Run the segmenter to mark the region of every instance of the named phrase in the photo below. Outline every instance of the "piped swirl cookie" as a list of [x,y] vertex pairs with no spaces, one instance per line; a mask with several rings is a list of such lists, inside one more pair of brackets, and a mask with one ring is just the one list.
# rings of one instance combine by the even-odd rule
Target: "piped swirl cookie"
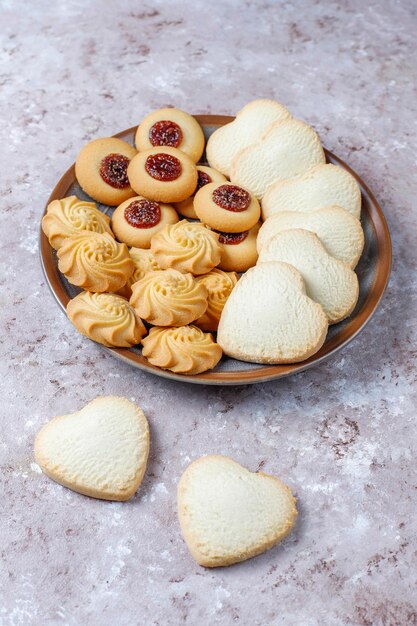
[[206,331],[216,331],[217,329],[221,314],[225,304],[229,296],[239,277],[235,272],[226,273],[218,269],[214,269],[210,273],[197,277],[196,281],[205,285],[208,291],[208,305],[206,311],[200,318],[195,321],[195,325]]
[[194,325],[175,328],[152,328],[148,336],[142,342],[143,346],[142,353],[153,365],[178,373],[196,375],[214,367],[219,361],[222,355],[222,351],[220,347],[214,340],[210,333],[205,333]]
[[196,275],[204,274],[212,270],[220,262],[221,249],[218,241],[219,235],[210,230],[200,223],[183,220],[173,225],[168,225],[153,237],[151,244],[151,249],[159,265],[163,268],[173,268],[182,272],[190,272]]
[[83,147],[78,156],[75,165],[76,178],[85,192],[99,202],[115,207],[134,195],[128,179],[127,172],[128,166],[131,160],[138,152],[131,145],[120,139],[111,137],[94,140]]
[[115,292],[125,285],[134,270],[134,263],[129,254],[127,246],[118,242],[108,233],[81,232],[79,235],[68,237],[58,251],[58,268],[66,277],[70,283],[89,291],[98,292]]
[[134,263],[135,267],[133,274],[129,278],[126,284],[117,292],[122,296],[128,299],[130,298],[132,291],[131,286],[136,282],[142,279],[147,273],[161,270],[160,266],[157,263],[151,250],[132,247],[129,251],[130,256]]
[[147,273],[141,280],[132,285],[132,292],[130,303],[142,319],[156,326],[181,326],[187,324],[202,316],[207,307],[208,292],[206,286],[196,282],[192,274],[184,274],[174,269],[170,269]]
[[140,195],[157,202],[169,203],[182,201],[189,197],[195,190],[198,178],[196,166],[193,160],[186,154],[175,148],[163,146],[154,148],[138,153],[129,165],[127,173],[132,188]]
[[203,131],[196,119],[187,113],[181,110],[173,108],[162,108],[147,115],[140,124],[137,130],[135,138],[135,143],[138,151],[148,150],[154,147],[163,146],[173,147],[178,149],[190,156],[194,162],[198,161],[203,153],[205,141]]
[[225,183],[211,183],[206,185],[197,192],[194,201],[194,209],[199,219],[210,227],[223,232],[239,232],[246,231],[253,227],[259,220],[261,211],[258,200],[246,189],[231,183],[227,182]]
[[107,347],[131,347],[139,343],[142,338],[146,333],[145,327],[133,308],[123,297],[114,294],[104,293],[94,293],[83,291],[67,303],[67,316],[80,333]]
[[173,207],[167,204],[159,203],[149,200],[141,196],[136,196],[126,201],[117,207],[112,216],[112,227],[115,235],[118,240],[127,244],[127,245],[139,248],[149,248],[153,236],[158,232],[167,224],[172,224],[178,222],[178,215]]
[[95,203],[79,199],[75,196],[70,196],[62,199],[53,201],[48,205],[46,214],[42,220],[42,228],[52,247],[57,250],[62,244],[65,238],[77,234],[81,231],[89,231],[101,233],[107,232],[108,234],[113,235],[110,226],[110,218],[102,212],[98,210]]
[[183,216],[189,219],[199,219],[194,209],[194,201],[195,195],[201,188],[210,183],[218,183],[227,182],[226,177],[218,171],[210,167],[201,165],[197,165],[197,169],[198,179],[197,186],[192,196],[181,202],[174,205],[175,209]]

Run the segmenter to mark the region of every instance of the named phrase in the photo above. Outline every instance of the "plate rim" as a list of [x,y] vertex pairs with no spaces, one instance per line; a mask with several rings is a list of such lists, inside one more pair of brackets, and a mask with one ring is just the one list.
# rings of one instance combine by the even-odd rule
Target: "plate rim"
[[[326,346],[326,342],[319,352],[306,360],[296,364],[268,365],[260,364],[255,370],[251,369],[244,371],[224,371],[220,372],[210,371],[191,376],[163,370],[147,362],[144,358],[127,348],[111,348],[98,344],[102,348],[117,358],[137,368],[157,375],[165,379],[194,384],[228,386],[254,384],[278,380],[305,370],[326,360],[350,343],[365,327],[372,318],[378,308],[386,290],[390,277],[392,262],[392,243],[386,218],[373,193],[362,179],[346,162],[324,147],[327,160],[340,166],[351,174],[359,184],[361,194],[367,201],[369,216],[374,229],[378,246],[378,257],[380,261],[377,265],[377,271],[365,302],[361,309],[350,321],[356,323],[352,333],[343,328],[342,335],[348,335],[341,339],[336,335],[337,345],[320,354]],[[48,286],[56,302],[64,313],[69,297],[61,281],[53,260],[53,251],[40,223],[39,250],[41,266]],[[75,164],[73,163],[63,174],[50,194],[41,217],[41,223],[47,207],[52,200],[62,196],[61,190],[73,184],[75,177]],[[201,114],[203,115],[193,115],[202,126],[217,126],[224,125],[234,120],[234,116]],[[135,132],[137,125],[112,135],[116,137],[124,137]]]

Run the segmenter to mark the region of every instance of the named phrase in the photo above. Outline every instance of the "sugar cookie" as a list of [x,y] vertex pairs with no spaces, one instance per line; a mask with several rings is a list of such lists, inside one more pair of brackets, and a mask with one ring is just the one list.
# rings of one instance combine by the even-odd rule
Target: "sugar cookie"
[[151,324],[159,326],[183,326],[202,316],[207,307],[208,292],[206,286],[196,282],[191,274],[184,274],[174,269],[149,272],[140,280],[132,285],[132,295],[129,302],[134,308],[141,319],[145,320]]
[[192,196],[181,202],[174,204],[174,208],[183,216],[189,219],[198,219],[193,206],[195,194],[204,186],[213,182],[217,183],[226,182],[227,180],[225,176],[216,170],[210,167],[201,165],[197,165],[197,169],[198,179],[197,186]]
[[206,150],[207,157],[209,164],[227,176],[230,175],[231,164],[236,155],[244,148],[258,141],[271,126],[275,122],[290,119],[291,115],[285,107],[276,101],[265,99],[259,99],[246,104],[237,114],[235,120],[217,129],[208,139]]
[[256,244],[258,232],[260,228],[260,223],[256,223],[250,230],[239,233],[219,233],[219,242],[222,249],[221,254],[221,260],[218,267],[225,271],[245,272],[257,263],[258,255]]
[[189,272],[196,275],[204,274],[212,270],[220,262],[221,249],[218,241],[219,235],[210,230],[200,223],[183,220],[175,224],[166,226],[152,238],[151,249],[159,265],[163,268],[173,268],[182,272]]
[[239,277],[235,272],[231,272],[227,273],[218,269],[214,269],[207,274],[197,277],[196,281],[204,284],[208,291],[208,305],[204,314],[193,323],[204,331],[216,331],[217,329],[221,314],[225,304],[229,296]]
[[322,163],[295,177],[278,181],[268,186],[262,201],[262,213],[264,221],[273,214],[283,211],[297,211],[310,212],[332,205],[337,205],[352,213],[355,217],[360,218],[361,208],[361,194],[359,186],[354,177],[346,170],[338,166],[331,164]]
[[205,141],[203,132],[201,127],[195,118],[187,113],[181,110],[173,108],[163,108],[148,114],[142,121],[137,130],[135,138],[135,143],[138,151],[148,150],[154,147],[163,146],[173,147],[178,149],[185,153],[195,162],[199,160],[203,152]]
[[157,147],[139,153],[133,158],[128,168],[127,174],[131,185],[137,194],[158,202],[172,203],[184,200],[192,194],[197,184],[198,177],[195,163],[190,157],[176,148],[166,147]]
[[84,191],[96,201],[112,206],[116,206],[135,195],[129,183],[127,172],[128,165],[137,152],[130,144],[118,138],[110,137],[91,141],[80,151],[75,164],[75,172],[77,180]]
[[306,295],[305,285],[301,273],[288,263],[272,262],[263,262],[250,269],[241,277],[229,297],[223,310],[218,328],[217,339],[225,354],[237,359],[250,362],[275,364],[300,362],[315,354],[323,345],[328,327],[327,318],[321,306]]
[[66,309],[68,317],[80,333],[107,347],[131,347],[138,344],[146,332],[144,325],[126,299],[118,295],[107,293],[94,293],[83,291],[69,302]]
[[36,437],[34,449],[36,462],[48,477],[66,487],[87,496],[106,500],[125,501],[132,497],[142,482],[145,473],[149,451],[149,426],[143,411],[125,398],[110,396],[97,398],[83,407],[80,411],[54,418],[40,430]]
[[129,255],[127,246],[117,242],[109,233],[81,232],[80,234],[66,238],[64,242],[58,251],[58,267],[70,283],[89,291],[98,292],[115,292],[124,286],[134,270],[134,264]]
[[248,189],[258,198],[262,198],[268,186],[275,182],[293,177],[302,174],[312,167],[321,163],[325,163],[325,155],[317,134],[310,126],[299,120],[291,119],[274,124],[258,142],[240,151],[233,159],[230,172],[230,178],[232,182]]
[[126,201],[117,207],[112,216],[112,228],[115,235],[118,240],[130,246],[140,248],[149,248],[153,236],[158,232],[167,224],[173,224],[179,221],[178,215],[174,208],[170,205],[148,200],[141,196],[136,196]]
[[178,513],[183,537],[194,559],[203,567],[214,567],[230,565],[245,560],[262,553],[274,546],[287,536],[294,526],[297,516],[296,501],[287,485],[277,478],[262,472],[252,473],[228,457],[217,455],[209,455],[198,459],[191,463],[181,477],[178,487]]
[[79,199],[75,196],[68,197],[53,201],[48,205],[46,213],[42,220],[42,228],[52,247],[57,250],[62,244],[66,237],[78,234],[81,231],[91,231],[101,233],[106,232],[113,236],[110,226],[110,218],[102,212],[98,210],[94,202],[89,202]]
[[304,279],[307,295],[321,305],[328,318],[330,325],[339,322],[349,316],[355,307],[359,293],[359,284],[355,272],[345,263],[331,256],[326,250],[315,233],[301,229],[294,229],[280,232],[273,237],[266,246],[262,248],[257,264],[267,261],[279,261],[290,264],[298,270]]
[[143,345],[142,354],[154,365],[178,373],[196,375],[214,367],[220,360],[222,353],[220,346],[216,343],[210,333],[205,333],[194,325],[171,328],[151,328],[149,335],[142,341]]
[[240,232],[248,230],[254,226],[259,220],[260,216],[260,206],[258,200],[246,189],[228,182],[226,183],[211,183],[206,185],[197,192],[194,201],[194,208],[197,215],[201,221],[216,230],[224,232]]

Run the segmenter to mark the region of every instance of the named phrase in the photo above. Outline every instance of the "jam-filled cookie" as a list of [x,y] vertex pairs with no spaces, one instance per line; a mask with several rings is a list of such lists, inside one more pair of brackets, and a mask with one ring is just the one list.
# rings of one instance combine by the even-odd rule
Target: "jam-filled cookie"
[[210,183],[201,188],[197,193],[194,200],[194,209],[199,219],[204,223],[218,231],[233,233],[240,232],[248,230],[257,223],[260,217],[261,210],[258,200],[247,190],[241,187],[228,182],[226,183]]
[[129,254],[134,263],[135,267],[133,274],[129,278],[127,282],[118,292],[118,294],[128,299],[129,299],[132,293],[132,289],[131,288],[134,283],[142,279],[147,273],[161,270],[151,250],[132,247],[129,251]]
[[127,244],[127,245],[139,248],[150,248],[151,238],[167,224],[173,224],[179,221],[178,215],[174,208],[169,205],[149,200],[141,196],[136,196],[126,201],[117,207],[112,217],[112,228],[115,235],[118,240]]
[[260,223],[258,223],[249,230],[239,233],[231,233],[219,232],[219,242],[222,249],[219,268],[228,272],[232,271],[239,272],[244,272],[256,264],[258,257],[256,242],[258,232],[260,227]]
[[195,325],[206,331],[216,331],[218,326],[221,314],[224,306],[229,296],[239,277],[235,272],[231,272],[227,273],[218,269],[214,269],[210,273],[197,277],[196,281],[205,285],[208,291],[208,305],[204,315],[194,322]]
[[151,244],[152,251],[159,265],[164,269],[173,268],[185,273],[189,272],[196,275],[204,274],[210,271],[220,262],[221,250],[218,240],[219,235],[210,230],[200,223],[183,220],[175,224],[166,226],[153,237]]
[[116,292],[125,285],[134,270],[134,263],[130,256],[126,244],[118,243],[109,233],[97,233],[84,231],[78,235],[68,237],[58,251],[58,268],[66,277],[70,283],[89,291],[96,292]]
[[173,108],[163,108],[147,115],[140,124],[137,130],[135,138],[135,143],[138,151],[148,150],[153,147],[164,146],[176,148],[189,155],[194,162],[198,161],[203,153],[205,141],[203,131],[195,118],[181,110]]
[[207,308],[208,291],[205,285],[196,282],[192,274],[185,274],[173,269],[149,272],[140,280],[132,285],[132,294],[129,302],[135,309],[139,316],[151,324],[159,326],[179,326],[187,324],[200,317]]
[[83,291],[70,301],[67,306],[67,316],[80,333],[107,347],[130,347],[136,345],[147,332],[141,320],[126,299],[118,295],[106,293],[94,293]]
[[42,220],[42,228],[52,247],[57,250],[62,244],[66,237],[78,234],[81,231],[89,231],[102,233],[106,232],[111,235],[113,234],[110,227],[110,218],[102,212],[98,210],[94,202],[89,202],[79,199],[75,196],[70,196],[59,200],[54,200],[48,205],[46,214]]
[[197,165],[197,169],[198,179],[197,186],[192,196],[181,202],[174,205],[176,210],[183,216],[189,219],[198,219],[193,206],[195,194],[204,186],[212,182],[219,183],[226,182],[227,180],[225,176],[216,170],[210,167],[201,165]]
[[182,201],[189,197],[195,190],[198,179],[196,165],[190,157],[176,148],[168,147],[158,147],[138,153],[132,160],[127,171],[130,184],[137,194],[158,202],[164,202],[169,203]]
[[84,191],[98,202],[112,206],[116,206],[135,195],[130,185],[127,175],[127,169],[130,162],[137,152],[131,145],[120,139],[111,137],[94,140],[83,147],[78,156],[75,165],[76,178]]
[[216,366],[222,355],[222,351],[220,347],[214,340],[210,333],[205,333],[194,325],[171,328],[152,328],[148,336],[142,342],[143,346],[142,353],[153,365],[178,373],[193,375],[201,373]]

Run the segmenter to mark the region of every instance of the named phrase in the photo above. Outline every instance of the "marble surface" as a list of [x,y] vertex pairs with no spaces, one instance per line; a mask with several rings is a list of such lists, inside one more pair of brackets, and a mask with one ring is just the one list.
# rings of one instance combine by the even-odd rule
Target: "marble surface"
[[[416,272],[416,168],[417,118],[416,5],[413,0],[377,0],[220,2],[108,2],[102,1],[30,2],[0,1],[1,216],[1,315],[0,562],[0,625],[124,625],[212,624],[253,626],[347,624],[394,626],[417,624],[416,575]],[[57,307],[46,286],[38,258],[38,228],[45,201],[59,176],[72,162],[83,142],[135,125],[148,110],[171,104],[195,113],[233,113],[257,95],[277,98],[318,130],[326,147],[351,164],[375,193],[387,216],[393,239],[394,263],[389,289],[376,316],[356,340],[329,361],[309,371],[279,382],[239,388],[209,388],[169,382],[132,369],[77,334]],[[300,516],[294,532],[280,546],[255,559],[223,570],[205,570],[193,562],[180,536],[176,513],[176,484],[190,460],[207,453],[226,453],[246,466],[281,476],[297,494]],[[151,422],[152,444],[149,468],[139,494],[129,503],[107,503],[84,498],[49,481],[34,463],[32,449],[35,433],[52,416],[75,410],[102,393],[124,395],[141,405]]]

